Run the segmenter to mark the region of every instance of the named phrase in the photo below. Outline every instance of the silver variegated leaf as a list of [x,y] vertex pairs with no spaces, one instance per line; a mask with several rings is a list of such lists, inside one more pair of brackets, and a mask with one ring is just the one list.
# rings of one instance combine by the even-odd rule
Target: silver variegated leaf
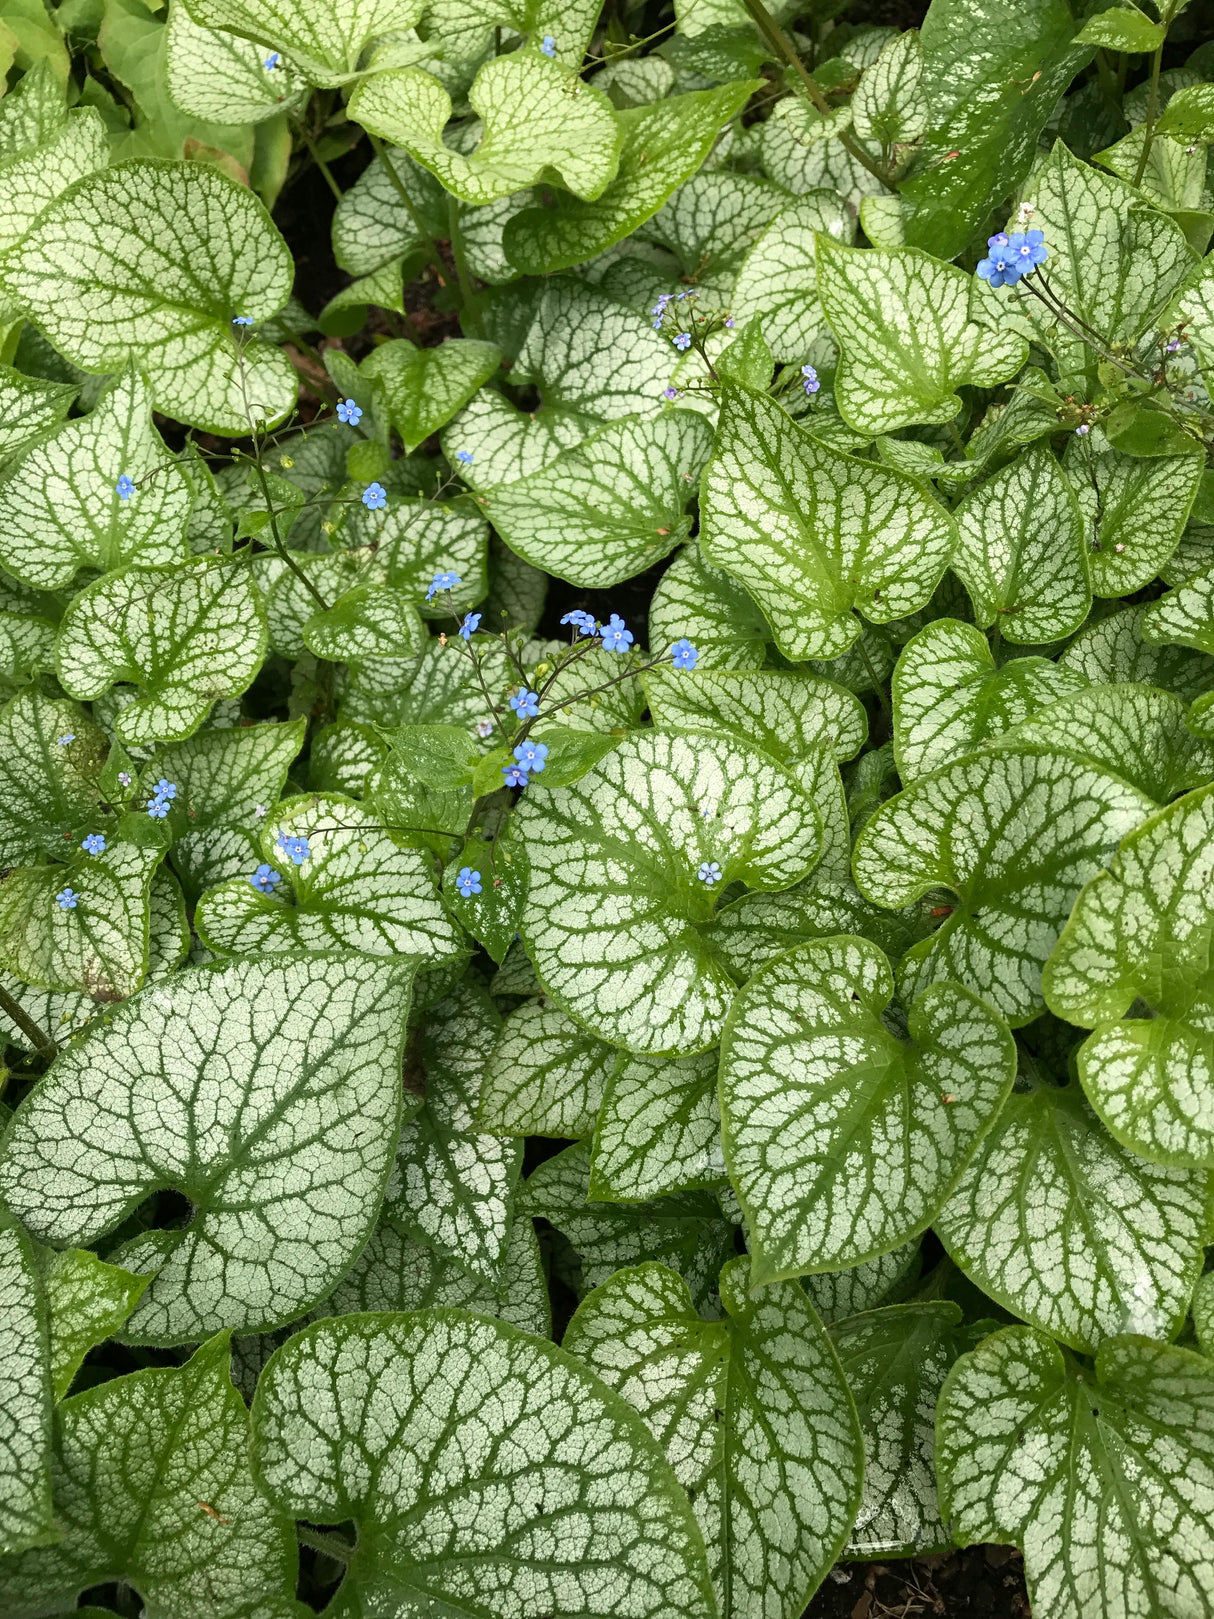
[[49,1543],[59,1538],[51,1495],[50,1448],[52,1397],[47,1311],[33,1246],[24,1232],[7,1214],[0,1210],[0,1395],[0,1570],[11,1554]]
[[617,1053],[554,1006],[541,1000],[518,1007],[505,1021],[487,1059],[478,1115],[484,1128],[502,1135],[579,1139],[591,1133]]
[[1003,1019],[975,994],[954,983],[936,983],[909,1009],[909,1040],[892,1031],[883,1015],[894,993],[893,975],[881,951],[865,939],[841,936],[800,946],[771,961],[738,993],[722,1039],[720,1090],[725,1160],[750,1230],[752,1285],[853,1265],[898,1247],[927,1227],[957,1182],[1009,1091],[1015,1074],[1015,1045]]
[[818,301],[814,234],[819,231],[850,245],[855,237],[855,219],[836,192],[821,189],[782,209],[747,254],[737,276],[730,309],[739,326],[756,317],[761,323],[763,335],[776,361],[792,363],[803,360],[826,322]]
[[829,1338],[801,1289],[793,1283],[771,1287],[755,1299],[747,1297],[744,1260],[734,1260],[721,1273],[722,1320],[703,1321],[682,1278],[664,1266],[651,1264],[619,1272],[581,1303],[566,1332],[563,1345],[639,1411],[692,1501],[707,1550],[721,1619],[795,1619],[840,1551],[859,1504],[863,1449],[850,1392]]
[[718,1188],[726,1181],[717,1097],[718,1053],[712,1051],[681,1058],[657,1058],[619,1054],[607,1080],[595,1127],[588,1198],[598,1201],[633,1203],[679,1191]]
[[289,6],[278,0],[188,0],[189,12],[198,23],[210,28],[227,30],[284,51],[313,83],[335,86],[355,76],[364,47],[377,38],[409,30],[420,18],[422,9],[417,0],[293,0]]

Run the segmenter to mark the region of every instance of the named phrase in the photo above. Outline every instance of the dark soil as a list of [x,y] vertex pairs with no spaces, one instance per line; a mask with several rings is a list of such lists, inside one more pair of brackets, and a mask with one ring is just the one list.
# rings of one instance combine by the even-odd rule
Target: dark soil
[[803,1619],[910,1619],[917,1615],[957,1619],[1030,1619],[1020,1554],[1007,1546],[989,1545],[908,1560],[885,1563],[844,1563],[832,1570],[806,1610]]

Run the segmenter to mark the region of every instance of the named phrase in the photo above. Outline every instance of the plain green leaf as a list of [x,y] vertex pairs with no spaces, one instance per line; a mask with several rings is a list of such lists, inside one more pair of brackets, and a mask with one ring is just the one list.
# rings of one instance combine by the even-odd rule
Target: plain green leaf
[[665,1266],[650,1264],[619,1272],[581,1303],[566,1332],[563,1345],[639,1411],[691,1498],[707,1550],[721,1619],[795,1619],[841,1549],[859,1504],[863,1451],[852,1400],[836,1354],[803,1291],[792,1283],[768,1289],[756,1300],[746,1296],[744,1260],[734,1260],[722,1272],[721,1294],[726,1313],[719,1322],[700,1319],[685,1282]]
[[720,866],[719,890],[738,880],[763,889],[788,887],[812,866],[820,847],[819,819],[813,806],[783,769],[750,746],[718,739],[643,733],[629,738],[572,787],[548,791],[538,784],[529,787],[513,817],[511,835],[525,838],[532,882],[519,929],[537,974],[554,1001],[601,1038],[644,1054],[685,1054],[715,1046],[734,987],[708,947],[702,930],[713,914],[715,884],[697,876],[705,863]]
[[292,1319],[332,1288],[369,1236],[389,1172],[401,1106],[400,1055],[413,963],[310,955],[187,969],[115,1010],[109,1020],[63,1054],[23,1106],[5,1141],[0,1181],[9,1204],[41,1241],[85,1244],[114,1229],[156,1188],[178,1187],[194,1207],[188,1227],[156,1230],[125,1243],[110,1258],[130,1270],[158,1269],[125,1332],[133,1342],[193,1342],[220,1325],[259,1331]]
[[714,1611],[701,1542],[689,1506],[639,1416],[569,1355],[507,1325],[454,1310],[430,1310],[396,1315],[352,1315],[310,1326],[275,1353],[259,1379],[253,1412],[253,1465],[263,1487],[284,1512],[317,1523],[356,1522],[360,1541],[350,1597],[371,1614],[413,1609],[517,1619],[542,1611],[556,1619],[608,1612],[616,1619],[708,1619]]
[[1208,1614],[1214,1582],[1214,1371],[1207,1360],[1189,1351],[1128,1337],[1108,1338],[1097,1353],[1094,1371],[1080,1370],[1043,1334],[1032,1327],[1014,1326],[997,1333],[956,1363],[945,1382],[937,1417],[937,1454],[942,1512],[958,1542],[1010,1541],[1023,1549],[1030,1600],[1035,1610],[1056,1619],[1087,1619],[1096,1612],[1132,1619]]
[[950,517],[907,475],[844,455],[799,428],[772,400],[732,387],[725,392],[714,453],[705,472],[701,494],[701,541],[706,557],[746,587],[768,619],[780,650],[794,660],[834,658],[854,643],[862,627],[852,608],[878,623],[915,611],[930,600],[951,554],[956,534]]
[[898,973],[904,998],[941,979],[955,979],[985,997],[1017,1027],[1043,1011],[1041,972],[1081,887],[1112,857],[1120,840],[1151,812],[1151,800],[1115,777],[1056,751],[1027,744],[1017,748],[961,757],[907,787],[876,811],[857,839],[854,858],[855,881],[866,898],[893,910],[939,886],[952,890],[957,900],[937,931],[907,952]]
[[917,423],[945,423],[956,417],[962,406],[955,389],[965,383],[987,388],[1014,376],[1028,356],[1023,338],[977,319],[973,278],[915,248],[861,250],[845,247],[821,232],[817,238],[818,295],[841,352],[835,394],[841,415],[857,430],[874,435]]
[[1145,13],[1127,6],[1116,5],[1109,9],[1089,18],[1075,38],[1076,42],[1125,53],[1142,54],[1153,53],[1163,45],[1167,30],[1165,26],[1153,20]]
[[859,1263],[901,1245],[928,1225],[949,1194],[1010,1089],[1015,1073],[1014,1043],[1003,1019],[975,994],[953,983],[934,984],[909,1010],[909,1040],[900,1039],[881,1018],[894,993],[893,975],[882,952],[867,940],[843,936],[804,945],[769,962],[738,994],[723,1033],[720,1084],[725,1159],[751,1234],[751,1285]]
[[466,203],[484,205],[554,173],[573,194],[589,201],[599,197],[616,174],[623,134],[605,93],[582,82],[568,66],[529,50],[489,59],[479,71],[468,94],[468,103],[482,120],[484,132],[476,149],[466,156],[443,143],[442,133],[451,115],[451,99],[437,79],[417,68],[401,68],[362,81],[349,102],[350,116],[383,139],[401,147],[442,181],[447,190]]
[[277,312],[289,296],[293,269],[286,245],[257,197],[209,164],[147,160],[130,161],[79,180],[46,211],[18,246],[0,260],[0,280],[31,314],[61,354],[86,371],[113,372],[135,363],[147,376],[157,408],[198,428],[228,435],[249,432],[246,396],[256,418],[279,420],[296,402],[296,374],[284,355],[257,340],[244,345],[244,386],[231,320],[237,314],[264,321]]
[[499,485],[482,498],[483,509],[498,533],[516,554],[549,573],[585,588],[602,589],[642,572],[688,537],[693,521],[684,511],[695,492],[712,443],[711,427],[699,413],[671,409],[656,416],[632,417],[610,423],[575,447],[562,451],[542,469],[511,484]]

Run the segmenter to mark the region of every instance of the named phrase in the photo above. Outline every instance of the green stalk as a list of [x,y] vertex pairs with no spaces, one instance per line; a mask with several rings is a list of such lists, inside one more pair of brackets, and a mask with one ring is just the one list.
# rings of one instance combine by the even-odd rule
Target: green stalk
[[477,295],[467,263],[462,234],[459,223],[459,201],[449,193],[448,201],[449,235],[455,263],[463,313],[467,318],[468,324],[475,336],[484,337],[478,305]]
[[7,991],[0,987],[0,1009],[26,1037],[40,1054],[53,1059],[57,1054],[57,1048],[51,1038],[26,1013],[17,1002]]
[[434,239],[426,227],[417,208],[395,168],[389,159],[385,148],[377,136],[367,130],[367,136],[376,157],[410,217],[416,231],[426,250],[440,285],[446,286],[447,269]]
[[[792,42],[760,0],[744,0],[745,5],[761,35],[774,53],[796,72],[808,98],[817,111],[824,117],[831,116],[832,110],[821,88],[805,66]],[[841,131],[839,137],[846,150],[870,173],[886,187],[890,185],[890,174],[846,131]]]
[[1163,47],[1162,43],[1153,55],[1147,116],[1144,127],[1145,131],[1143,144],[1136,170],[1133,183],[1136,187],[1141,184],[1149,158],[1155,134],[1155,128],[1158,118],[1159,84]]

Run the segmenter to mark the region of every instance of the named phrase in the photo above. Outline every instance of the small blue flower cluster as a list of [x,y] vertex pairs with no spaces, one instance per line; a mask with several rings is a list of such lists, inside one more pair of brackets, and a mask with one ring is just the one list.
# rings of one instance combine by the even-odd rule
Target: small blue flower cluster
[[282,874],[267,863],[262,863],[257,868],[250,880],[255,889],[264,894],[272,894],[282,880]]
[[277,847],[298,867],[311,857],[310,845],[307,836],[301,835],[290,835],[280,830],[276,840]]
[[800,370],[804,380],[804,392],[811,397],[820,390],[820,381],[815,368],[809,364],[804,364]]
[[249,328],[254,325],[254,321],[253,317],[245,315],[236,315],[232,317],[231,324],[241,328]]
[[543,743],[526,740],[513,749],[514,764],[503,766],[502,771],[506,786],[523,788],[527,785],[531,775],[540,773],[545,769],[549,748]]
[[473,451],[461,450],[456,452],[455,457],[456,461],[465,466],[471,465],[474,459]]
[[430,601],[441,591],[449,591],[454,589],[462,583],[461,576],[452,571],[441,571],[436,573],[426,591],[425,600]]
[[1048,250],[1044,244],[1044,233],[1040,230],[1030,230],[1026,232],[999,232],[988,238],[988,256],[979,261],[976,267],[977,276],[996,288],[1016,284],[1023,275],[1030,273],[1048,257]]
[[697,872],[698,879],[707,886],[711,887],[719,881],[722,875],[721,866],[716,862],[701,862]]
[[625,621],[617,614],[613,613],[606,624],[600,626],[599,632],[603,649],[610,652],[625,653],[634,641],[633,633],[626,628]]
[[123,502],[129,500],[134,493],[136,488],[134,481],[124,472],[119,477],[115,485],[115,491]]
[[60,746],[66,746],[71,744],[75,739],[75,733],[65,733],[57,738],[57,744]]
[[178,788],[162,776],[155,785],[152,796],[147,805],[147,812],[150,818],[165,819],[169,815],[171,802],[177,796]]
[[588,635],[594,634],[598,627],[597,622],[590,613],[582,610],[572,610],[561,617],[560,624],[573,626],[575,634]]

